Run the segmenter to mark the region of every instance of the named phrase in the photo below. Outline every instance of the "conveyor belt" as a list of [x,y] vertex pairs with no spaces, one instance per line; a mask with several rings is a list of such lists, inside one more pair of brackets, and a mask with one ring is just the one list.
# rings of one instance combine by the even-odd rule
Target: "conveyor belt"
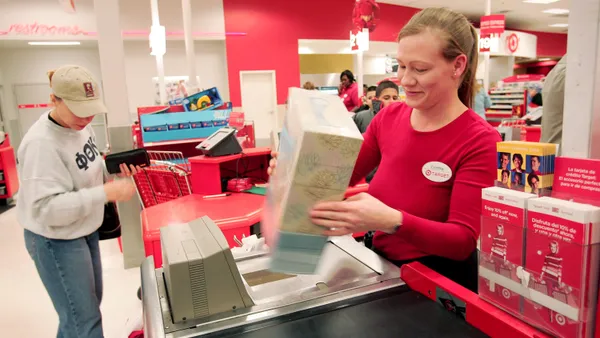
[[373,337],[380,338],[384,337],[451,338],[483,338],[487,336],[467,323],[456,315],[445,310],[442,306],[403,286],[380,294],[376,299],[359,299],[345,307],[339,308],[319,308],[261,323],[256,326],[245,327],[241,330],[221,332],[206,337],[272,338],[319,337],[327,338],[336,337]]

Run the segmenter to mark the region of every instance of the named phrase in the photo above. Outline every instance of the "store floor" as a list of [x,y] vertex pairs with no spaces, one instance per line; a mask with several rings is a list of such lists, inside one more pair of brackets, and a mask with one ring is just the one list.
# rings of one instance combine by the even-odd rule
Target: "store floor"
[[[1,337],[31,337],[46,338],[55,337],[58,324],[58,318],[24,245],[23,231],[16,219],[16,207],[0,214],[0,288],[2,296],[0,303],[0,319]],[[126,328],[134,321],[139,320],[141,312],[141,303],[137,298],[136,292],[140,284],[139,268],[127,270],[123,268],[122,255],[115,240],[101,242],[101,247],[104,283],[104,296],[101,308],[103,316],[103,325],[106,338],[116,338],[127,337]]]

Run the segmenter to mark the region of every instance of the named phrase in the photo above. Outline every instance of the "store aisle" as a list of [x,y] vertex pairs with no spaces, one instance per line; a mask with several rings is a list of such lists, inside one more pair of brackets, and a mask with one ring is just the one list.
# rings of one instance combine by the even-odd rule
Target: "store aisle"
[[[51,302],[37,274],[33,263],[28,255],[24,245],[23,231],[16,219],[16,207],[0,214],[0,288],[3,297],[0,303],[0,328],[4,337],[55,337],[58,323],[58,319]],[[140,284],[139,269],[123,270],[122,255],[115,240],[101,242],[101,248],[104,278],[104,297],[101,308],[103,315],[104,330],[106,338],[117,338],[126,337],[124,330],[129,322],[137,320],[141,313],[141,303],[137,298],[136,292]]]

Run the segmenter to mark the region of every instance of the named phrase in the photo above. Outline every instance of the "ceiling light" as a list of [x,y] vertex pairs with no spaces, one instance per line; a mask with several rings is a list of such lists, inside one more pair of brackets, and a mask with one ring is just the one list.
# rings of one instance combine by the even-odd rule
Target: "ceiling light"
[[538,61],[549,61],[552,59],[550,58],[542,58],[538,59]]
[[558,0],[524,0],[522,1],[526,3],[539,4],[548,4],[560,1]]
[[555,8],[551,9],[548,9],[543,11],[543,13],[557,15],[562,15],[569,14],[570,11],[567,9],[562,9]]
[[561,28],[565,28],[569,26],[568,23],[555,23],[557,24],[552,24],[548,26],[550,27]]
[[67,46],[80,45],[81,43],[77,41],[42,41],[38,42],[28,42],[29,45],[36,46]]

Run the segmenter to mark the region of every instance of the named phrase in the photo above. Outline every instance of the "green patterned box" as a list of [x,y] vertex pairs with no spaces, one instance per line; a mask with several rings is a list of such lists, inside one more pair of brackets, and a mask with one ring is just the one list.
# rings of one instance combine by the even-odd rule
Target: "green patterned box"
[[[319,243],[318,249],[313,246],[307,246],[305,253],[319,255],[325,243],[321,237],[323,229],[310,221],[308,210],[319,200],[342,200],[350,179],[363,139],[342,102],[338,97],[316,91],[309,91],[291,87],[288,102],[288,106],[283,129],[280,135],[278,163],[275,174],[271,177],[267,194],[267,202],[263,213],[262,230],[274,253],[273,258],[276,262],[271,266],[277,266],[277,270],[286,270],[281,267],[289,266],[288,272],[301,273],[294,270],[292,262],[280,262],[278,258],[285,257],[284,251],[292,251],[278,240],[281,231],[285,232],[287,237],[297,234],[314,235],[314,241]],[[305,265],[300,272],[306,273]],[[315,269],[317,264],[311,264]],[[293,251],[299,250],[296,246]]]

